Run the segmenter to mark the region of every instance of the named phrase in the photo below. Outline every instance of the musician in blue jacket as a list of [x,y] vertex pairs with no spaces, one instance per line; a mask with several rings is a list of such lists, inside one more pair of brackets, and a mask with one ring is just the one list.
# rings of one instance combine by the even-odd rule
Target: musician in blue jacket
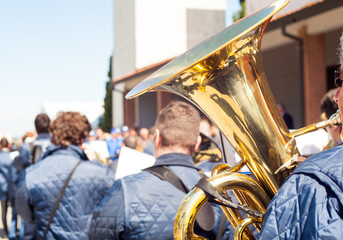
[[[173,231],[175,218],[180,204],[184,198],[186,193],[173,185],[167,180],[163,180],[150,172],[143,170],[142,172],[119,179],[114,184],[94,212],[89,231],[89,238],[94,240],[107,239],[173,239]],[[191,155],[194,150],[198,147],[201,141],[199,134],[199,125],[200,119],[199,112],[189,104],[184,102],[172,102],[160,112],[156,120],[155,141],[155,151],[156,161],[153,167],[162,166],[169,168],[182,181],[186,188],[191,189],[201,177],[198,170],[194,165]],[[202,229],[198,226],[195,227],[195,232],[211,239],[215,238],[218,231],[220,216],[218,209],[214,209],[212,213],[215,223],[213,227]],[[222,238],[229,239],[233,234],[226,227]]]
[[[34,223],[36,227],[34,239],[43,239],[46,232],[46,239],[88,239],[87,233],[92,213],[96,205],[99,204],[106,191],[114,183],[114,174],[106,167],[93,162],[89,161],[85,153],[80,147],[89,134],[91,127],[86,117],[77,112],[61,112],[57,117],[50,125],[51,141],[54,146],[49,147],[43,156],[42,160],[25,169],[26,173],[25,180],[16,193],[16,204],[18,213],[24,218],[25,222]],[[69,176],[72,178],[69,181],[58,205],[56,204],[66,181]],[[57,205],[57,210],[54,215],[53,210]],[[76,166],[76,170],[70,175],[72,171]],[[50,227],[48,227],[50,221]]]
[[7,237],[8,235],[7,212],[9,202],[13,207],[14,201],[14,183],[17,179],[18,175],[17,172],[12,165],[12,159],[10,155],[10,145],[6,137],[2,137],[0,141],[0,190],[1,212],[1,217],[4,230]]
[[[342,239],[343,233],[343,145],[339,145],[309,158],[299,165],[279,190],[268,206],[264,219],[259,239],[304,239],[308,240],[315,239]],[[343,100],[342,83],[343,75],[338,73],[336,79],[336,85],[338,88],[335,95],[335,100],[338,105],[340,118],[343,119]],[[340,62],[341,64],[340,72],[343,72],[343,35],[340,40],[341,44]]]

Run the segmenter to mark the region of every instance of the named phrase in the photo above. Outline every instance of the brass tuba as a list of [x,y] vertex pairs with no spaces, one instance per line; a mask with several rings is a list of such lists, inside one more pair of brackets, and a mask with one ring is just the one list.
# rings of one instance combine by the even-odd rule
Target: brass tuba
[[[132,98],[152,90],[162,90],[171,92],[186,98],[206,114],[219,129],[241,157],[242,161],[235,166],[220,165],[215,170],[216,174],[207,180],[221,195],[227,195],[226,190],[234,190],[236,196],[240,203],[247,205],[258,212],[264,213],[270,201],[288,175],[288,171],[281,171],[292,166],[293,159],[298,153],[294,140],[295,136],[314,130],[319,126],[313,126],[290,133],[278,109],[268,84],[262,67],[261,50],[261,40],[265,29],[272,16],[287,4],[289,0],[278,0],[273,4],[251,15],[244,18],[201,43],[164,66],[138,85],[127,94],[126,98]],[[193,227],[196,215],[208,199],[204,191],[199,188],[195,188],[187,194],[179,209],[174,226],[174,239],[202,239],[193,233]],[[236,229],[237,238],[253,238],[246,226],[253,224],[258,227],[263,220],[259,217],[254,217],[248,214],[248,218],[243,219],[237,210],[226,207],[222,207],[225,214]],[[255,179],[238,172],[244,165],[248,167]]]

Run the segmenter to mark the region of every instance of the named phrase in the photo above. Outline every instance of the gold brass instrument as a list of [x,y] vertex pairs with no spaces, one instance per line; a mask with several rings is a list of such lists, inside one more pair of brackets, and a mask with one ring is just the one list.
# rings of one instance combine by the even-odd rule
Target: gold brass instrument
[[209,137],[204,134],[200,133],[200,135],[202,139],[202,141],[199,147],[193,154],[193,161],[195,165],[197,165],[205,161],[217,162],[222,161],[222,154],[221,150],[217,144]]
[[[215,189],[223,195],[227,195],[227,190],[233,190],[239,202],[247,205],[263,214],[270,201],[288,175],[288,171],[281,171],[292,165],[293,156],[298,154],[294,139],[295,135],[304,133],[308,130],[290,133],[278,109],[268,84],[262,67],[261,50],[261,40],[265,29],[272,16],[287,4],[289,0],[278,0],[273,4],[251,15],[244,18],[201,43],[164,66],[138,85],[127,94],[126,98],[132,98],[152,90],[160,90],[172,92],[186,98],[204,112],[220,130],[241,157],[242,161],[235,166],[220,165],[214,170],[215,175],[207,180]],[[192,232],[196,215],[200,209],[208,200],[203,190],[195,188],[187,194],[179,209],[174,226],[174,239],[203,239]],[[222,206],[223,211],[236,230],[235,234],[237,239],[253,237],[247,226],[253,224],[258,228],[263,220],[249,215],[247,219],[243,219],[238,210]],[[248,167],[255,179],[238,172],[244,165]]]

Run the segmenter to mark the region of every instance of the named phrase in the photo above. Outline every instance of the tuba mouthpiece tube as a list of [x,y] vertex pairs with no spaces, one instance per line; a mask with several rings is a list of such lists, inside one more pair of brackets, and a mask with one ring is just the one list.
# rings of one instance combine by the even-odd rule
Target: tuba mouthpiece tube
[[337,111],[335,114],[334,114],[327,120],[322,121],[305,127],[301,128],[289,133],[289,137],[294,138],[298,136],[303,135],[310,132],[320,129],[330,126],[337,125],[341,125],[341,120],[339,115]]

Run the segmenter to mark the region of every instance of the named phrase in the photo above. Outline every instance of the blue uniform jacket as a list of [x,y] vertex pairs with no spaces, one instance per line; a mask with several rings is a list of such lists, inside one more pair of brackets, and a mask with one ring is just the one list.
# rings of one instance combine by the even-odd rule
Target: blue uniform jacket
[[12,165],[12,160],[10,156],[10,152],[2,150],[1,152],[0,150],[0,201],[8,201],[13,200],[14,196],[14,190],[15,192],[14,185],[14,181],[16,181],[17,175],[18,175],[13,166]]
[[25,180],[18,190],[16,196],[16,205],[18,213],[23,217],[26,222],[35,223],[36,227],[36,239],[42,239],[50,217],[51,213],[66,179],[77,162],[81,160],[83,161],[75,171],[66,189],[53,220],[46,239],[88,239],[87,234],[92,212],[97,204],[99,204],[106,191],[114,183],[114,175],[107,167],[99,165],[89,161],[83,151],[78,146],[70,146],[67,148],[52,146],[47,151],[41,161],[26,168],[26,175]]
[[115,139],[111,138],[107,140],[106,141],[106,142],[109,154],[111,159],[114,160],[118,160],[119,156],[118,152],[120,151],[123,140],[124,139],[120,138]]
[[343,144],[334,148],[325,151],[311,157],[299,165],[290,177],[288,178],[272,200],[267,209],[264,219],[259,239],[302,239],[306,240],[317,239],[343,239]]
[[[89,232],[90,239],[149,239],[153,240],[158,239],[173,239],[173,231],[176,214],[181,202],[185,198],[185,193],[176,188],[168,182],[163,180],[148,172],[142,170],[142,172],[119,179],[114,184],[99,206],[94,212]],[[189,155],[174,153],[161,155],[155,162],[155,166],[160,165],[167,165],[183,182],[190,190],[200,178],[200,174],[194,166],[192,159]],[[215,231],[218,229],[220,214],[219,208],[215,209],[216,215],[216,226]],[[222,237],[228,239],[232,236],[232,231],[227,230]]]

